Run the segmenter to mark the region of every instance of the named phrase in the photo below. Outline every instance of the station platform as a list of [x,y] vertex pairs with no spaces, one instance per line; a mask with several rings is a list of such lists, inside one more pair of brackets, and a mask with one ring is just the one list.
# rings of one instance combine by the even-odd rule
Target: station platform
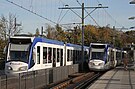
[[123,70],[125,69],[122,67],[116,67],[116,68],[109,71],[108,71],[97,80],[87,89],[135,89],[135,72],[134,67],[128,67],[127,70]]

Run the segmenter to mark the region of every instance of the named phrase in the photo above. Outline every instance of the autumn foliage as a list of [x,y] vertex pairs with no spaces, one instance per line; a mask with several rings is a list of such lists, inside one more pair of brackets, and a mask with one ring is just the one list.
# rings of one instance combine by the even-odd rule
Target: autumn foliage
[[[88,45],[92,42],[108,43],[114,45],[116,47],[124,47],[129,44],[134,43],[135,43],[135,31],[126,31],[126,32],[119,30],[113,29],[115,28],[103,27],[99,27],[91,25],[86,25],[84,28],[84,45],[90,46]],[[82,42],[82,32],[81,27],[77,27],[79,26],[73,28],[73,29],[64,30],[58,25],[55,26],[57,27],[53,28],[53,32],[45,35],[47,36],[45,37],[58,40],[66,42],[76,44],[80,44],[81,46]],[[52,34],[52,35],[50,38],[49,35]],[[51,38],[52,37],[54,38]]]

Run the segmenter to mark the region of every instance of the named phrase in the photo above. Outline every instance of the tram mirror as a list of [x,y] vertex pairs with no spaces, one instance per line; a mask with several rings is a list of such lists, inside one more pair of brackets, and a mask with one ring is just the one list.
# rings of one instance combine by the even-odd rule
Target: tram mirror
[[36,49],[34,46],[33,49]]
[[107,53],[109,56],[109,51]]
[[36,48],[34,46],[33,48],[33,52],[36,52]]
[[6,54],[7,50],[7,46],[5,46],[3,52],[3,54]]
[[36,49],[37,48],[33,47],[33,61],[36,62]]

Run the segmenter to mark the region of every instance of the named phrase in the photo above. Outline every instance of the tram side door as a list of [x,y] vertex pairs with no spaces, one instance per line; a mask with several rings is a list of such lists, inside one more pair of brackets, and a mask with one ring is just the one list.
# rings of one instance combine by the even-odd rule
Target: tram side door
[[114,67],[114,51],[111,50],[111,56],[110,63],[111,67]]
[[41,57],[41,53],[40,50],[41,52],[40,46],[37,46],[37,62],[35,68],[36,69],[40,69],[41,68],[41,64],[40,59],[41,61],[40,55]]

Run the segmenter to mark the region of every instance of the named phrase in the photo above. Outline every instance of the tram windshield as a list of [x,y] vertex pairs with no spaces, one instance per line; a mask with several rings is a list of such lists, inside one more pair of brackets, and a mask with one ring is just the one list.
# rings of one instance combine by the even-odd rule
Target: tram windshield
[[104,58],[104,52],[92,52],[92,58],[90,59],[94,59],[95,61],[95,59],[99,60],[103,60]]
[[11,60],[16,61],[20,61],[28,63],[28,51],[10,51],[10,62]]
[[9,47],[10,48],[9,51],[9,56],[8,61],[20,61],[28,63],[28,59],[29,55],[30,44],[10,44]]

